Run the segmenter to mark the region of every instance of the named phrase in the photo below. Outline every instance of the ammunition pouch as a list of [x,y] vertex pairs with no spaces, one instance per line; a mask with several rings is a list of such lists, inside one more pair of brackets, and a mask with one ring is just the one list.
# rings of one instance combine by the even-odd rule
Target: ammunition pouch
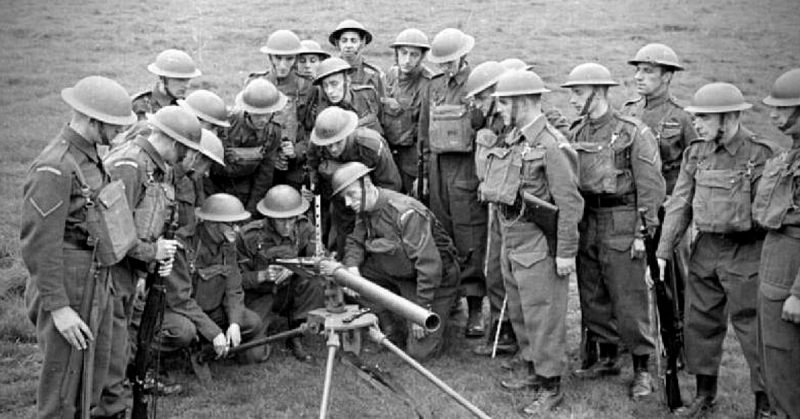
[[382,114],[382,119],[381,124],[384,131],[384,136],[390,146],[397,147],[412,146],[415,142],[416,133],[413,109],[400,103],[394,98],[381,98]]
[[633,138],[622,130],[621,124],[613,132],[611,141],[607,144],[600,143],[580,142],[573,143],[573,148],[577,151],[579,158],[579,188],[583,193],[602,194],[624,194],[634,190],[633,176],[630,159]]
[[265,149],[262,145],[257,147],[230,147],[226,149],[226,163],[232,163],[236,165],[238,169],[237,172],[239,176],[248,176],[254,173],[261,162],[264,158],[264,153]]
[[757,193],[752,205],[752,215],[755,222],[768,229],[779,229],[788,211],[796,206],[794,199],[794,185],[800,172],[800,161],[790,159],[788,153],[785,152],[768,161],[760,179]]
[[508,205],[514,205],[521,182],[522,157],[520,153],[513,148],[495,147],[488,150],[486,162],[486,168],[483,181],[479,189],[479,199],[483,201]]
[[751,177],[752,163],[749,168],[745,170],[728,169],[720,170],[698,169],[695,174],[695,193],[692,203],[693,217],[699,231],[715,233],[729,233],[749,231],[752,227],[751,208]]
[[473,151],[473,141],[474,131],[472,127],[470,111],[466,105],[455,105],[449,104],[432,107],[431,111],[429,133],[429,145],[431,153],[449,153],[453,152],[468,153]]

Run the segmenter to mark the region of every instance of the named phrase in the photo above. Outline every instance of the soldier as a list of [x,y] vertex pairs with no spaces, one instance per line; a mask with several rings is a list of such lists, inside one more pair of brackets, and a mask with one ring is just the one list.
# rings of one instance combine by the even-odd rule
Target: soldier
[[225,133],[225,128],[229,128],[230,124],[228,120],[228,110],[222,98],[210,91],[201,89],[192,92],[184,99],[177,100],[177,104],[196,116],[201,124],[202,128],[207,129],[219,137]]
[[410,356],[422,361],[436,357],[443,347],[445,330],[451,307],[457,298],[458,274],[457,252],[451,240],[431,212],[416,199],[391,190],[376,186],[368,175],[373,170],[358,162],[350,162],[340,167],[333,175],[334,196],[341,193],[348,207],[360,214],[353,232],[349,235],[343,263],[349,270],[393,291],[419,305],[428,308],[440,316],[442,325],[434,332],[429,334],[422,326],[411,324],[407,331],[406,350]]
[[762,101],[773,109],[770,115],[775,125],[793,140],[791,149],[767,161],[753,206],[753,216],[755,221],[768,230],[763,246],[759,273],[760,283],[758,301],[759,334],[761,342],[760,350],[766,387],[772,407],[780,418],[798,418],[800,414],[800,387],[796,386],[800,378],[800,278],[800,260],[797,256],[800,252],[800,186],[797,179],[800,172],[800,69],[793,69],[783,74],[774,82],[770,95]]
[[[487,296],[489,301],[491,326],[484,342],[473,348],[473,353],[482,356],[491,356],[494,349],[494,339],[499,326],[500,334],[496,351],[500,354],[512,355],[518,351],[516,337],[507,313],[500,319],[504,298],[506,293],[501,270],[500,253],[501,240],[499,223],[492,203],[488,203],[488,229],[486,251],[484,262],[484,272],[486,279]],[[476,66],[470,74],[465,87],[467,99],[474,101],[474,106],[481,110],[486,124],[476,133],[476,150],[475,154],[476,174],[480,181],[484,180],[488,152],[503,141],[504,137],[512,128],[504,125],[503,119],[497,112],[495,98],[491,96],[495,91],[495,86],[500,76],[509,69],[495,61],[487,61]]]
[[[166,280],[166,306],[160,330],[156,338],[159,350],[168,352],[188,347],[198,340],[211,342],[218,357],[226,355],[229,349],[237,347],[241,343],[260,337],[264,331],[263,324],[257,314],[245,307],[241,274],[237,265],[234,224],[249,219],[250,215],[236,197],[224,193],[210,195],[196,213],[199,220],[195,235],[178,237],[182,245],[175,255],[172,272]],[[266,359],[263,347],[257,347],[247,351],[240,359],[245,362],[261,361]]]
[[225,167],[217,166],[213,168],[206,189],[209,194],[225,191],[235,196],[245,204],[246,209],[253,210],[260,199],[273,184],[275,163],[278,158],[278,151],[281,147],[282,127],[276,120],[276,113],[285,107],[288,100],[273,84],[261,77],[249,83],[236,97],[234,110],[229,117],[231,125],[223,139],[225,150]]
[[301,129],[299,122],[300,116],[305,113],[304,107],[307,102],[307,97],[312,87],[312,81],[299,75],[296,71],[298,67],[298,55],[303,49],[299,37],[293,32],[289,30],[279,30],[272,33],[260,51],[269,57],[270,66],[266,71],[249,74],[248,82],[256,78],[265,78],[276,86],[287,98],[287,105],[275,114],[275,120],[282,126],[281,145],[276,162],[275,183],[288,184],[298,188],[303,184],[304,173],[303,169],[308,143],[307,132]]
[[217,165],[224,166],[224,148],[221,140],[210,130],[202,128],[199,150],[190,150],[180,164],[174,167],[174,173],[175,195],[180,228],[185,230],[188,235],[192,234],[196,225],[195,209],[203,204],[205,197],[203,182],[204,177],[208,175],[212,166]]
[[[561,132],[564,136],[568,138],[570,125],[566,118],[559,109],[556,108],[544,109],[544,113],[549,123]],[[525,62],[517,58],[507,58],[499,63],[508,70],[520,70],[533,71],[534,66],[526,64]]]
[[[108,268],[99,264],[94,250],[95,232],[88,229],[87,217],[90,201],[111,181],[98,156],[98,146],[105,146],[127,126],[136,122],[128,93],[117,83],[101,76],[90,76],[79,81],[75,86],[61,90],[62,99],[73,108],[71,121],[39,155],[29,168],[24,187],[20,237],[21,255],[30,275],[24,292],[29,317],[36,327],[38,344],[44,353],[37,394],[37,418],[77,417],[80,408],[81,368],[85,352],[90,345],[94,345],[94,358],[85,360],[94,370],[91,392],[91,405],[97,405],[107,374],[111,355],[113,310],[112,286]],[[94,319],[89,318],[92,311],[97,313]]]
[[[319,245],[316,241],[314,227],[305,215],[309,207],[309,202],[301,197],[300,192],[288,185],[277,185],[272,187],[258,204],[257,210],[267,218],[251,222],[242,227],[237,242],[237,247],[245,297],[245,305],[259,315],[267,330],[275,317],[273,313],[279,313],[289,319],[289,328],[296,328],[306,321],[309,311],[324,306],[324,288],[321,281],[297,275],[285,268],[272,264],[275,259],[314,256]],[[304,348],[301,337],[292,337],[286,342],[296,359],[305,362],[311,361],[312,357]]]
[[355,220],[355,213],[348,209],[341,198],[336,199],[332,197],[331,180],[333,173],[344,163],[356,161],[374,169],[374,183],[378,186],[397,191],[401,189],[401,181],[399,173],[384,139],[376,132],[368,128],[358,126],[358,116],[353,112],[335,106],[326,109],[320,113],[315,127],[311,135],[312,146],[309,153],[309,165],[313,170],[311,176],[325,201],[332,198],[331,213],[331,229],[335,235],[335,249],[339,255],[343,254],[346,237],[352,230]]
[[644,208],[648,231],[652,234],[658,223],[657,211],[664,199],[665,189],[657,143],[650,129],[637,119],[625,116],[611,108],[607,97],[609,87],[618,85],[604,66],[594,63],[585,63],[574,68],[562,86],[570,89],[570,102],[578,111],[580,118],[573,125],[570,139],[579,157],[580,190],[585,202],[585,212],[579,225],[580,239],[577,263],[578,282],[583,326],[599,338],[600,346],[599,359],[584,359],[584,364],[574,373],[580,377],[589,378],[610,374],[619,374],[620,369],[617,363],[617,348],[620,338],[632,355],[634,375],[629,394],[635,399],[652,393],[652,380],[648,370],[649,357],[654,348],[650,321],[649,288],[645,280],[644,238],[641,233],[638,209]]
[[356,85],[351,82],[350,75],[353,71],[349,64],[340,58],[332,57],[323,61],[318,68],[318,74],[314,81],[316,88],[309,96],[304,119],[305,126],[308,131],[312,130],[317,117],[324,109],[330,106],[337,106],[344,109],[353,111],[359,116],[359,126],[369,127],[382,135],[383,131],[381,124],[381,103],[375,89],[368,85]]
[[360,23],[351,19],[347,19],[339,23],[335,30],[330,33],[329,38],[329,42],[340,52],[340,58],[344,59],[354,70],[351,76],[353,85],[369,85],[373,87],[380,98],[385,94],[384,84],[384,76],[380,68],[366,61],[362,54],[363,49],[372,41],[372,34]]
[[[98,410],[109,416],[123,414],[130,403],[129,396],[124,387],[125,373],[132,354],[129,350],[136,339],[129,339],[129,327],[133,323],[133,331],[138,330],[138,318],[142,313],[135,312],[136,283],[141,281],[144,289],[144,278],[157,261],[170,259],[174,253],[177,245],[177,241],[164,239],[162,235],[168,222],[171,210],[176,204],[173,168],[186,158],[190,151],[199,149],[201,127],[194,115],[177,106],[169,105],[148,116],[149,127],[147,136],[142,135],[112,150],[104,159],[104,163],[112,179],[120,179],[125,185],[126,197],[133,210],[138,239],[135,246],[127,253],[129,257],[112,268],[112,275],[115,289],[113,358],[109,368],[108,386],[104,388],[101,404]],[[174,395],[182,389],[178,386],[167,385],[156,390]]]
[[[525,413],[536,414],[552,410],[564,400],[559,379],[566,369],[566,322],[569,276],[575,272],[575,259],[578,248],[577,224],[583,212],[583,200],[578,190],[577,155],[560,132],[548,122],[542,110],[541,95],[550,91],[534,71],[512,70],[499,77],[493,97],[498,98],[498,109],[505,123],[517,129],[490,151],[480,191],[481,199],[496,205],[496,216],[501,238],[501,267],[508,299],[508,313],[518,335],[522,356],[527,365],[526,377],[502,382],[503,386],[510,389],[534,388],[533,402],[524,409]],[[532,211],[543,211],[532,206],[529,195],[558,208],[557,223],[544,225]]]
[[474,46],[474,38],[457,29],[447,28],[438,33],[434,38],[428,59],[439,66],[443,74],[433,79],[431,88],[429,120],[424,122],[429,125],[429,144],[431,152],[429,166],[430,208],[452,238],[461,255],[469,255],[461,274],[461,284],[467,299],[469,313],[465,334],[470,338],[483,336],[482,299],[487,292],[482,266],[484,258],[487,230],[487,215],[486,204],[477,201],[478,179],[475,172],[474,151],[475,129],[483,125],[483,117],[479,109],[472,107],[467,99],[465,86],[470,72],[467,56]]
[[147,70],[159,77],[153,89],[138,94],[133,97],[133,109],[140,121],[145,119],[147,113],[153,114],[163,107],[170,105],[176,105],[178,99],[184,99],[190,80],[202,74],[191,57],[183,51],[174,49],[167,49],[160,53],[154,62],[148,65]]
[[319,64],[324,60],[330,57],[330,54],[323,50],[319,43],[312,40],[301,40],[301,50],[297,56],[297,74],[309,80],[314,80],[317,76]]
[[424,172],[424,167],[428,130],[420,124],[426,119],[421,118],[421,114],[428,111],[428,96],[430,83],[434,73],[421,63],[430,47],[427,36],[419,30],[411,28],[400,32],[391,46],[394,50],[395,63],[388,72],[386,97],[382,98],[382,124],[386,138],[403,181],[403,193],[416,194],[415,185],[420,168]]
[[687,372],[696,375],[696,396],[690,405],[682,408],[679,414],[695,418],[705,416],[714,407],[719,368],[729,315],[750,370],[751,386],[756,395],[756,417],[768,417],[769,411],[758,356],[756,310],[759,263],[765,232],[752,224],[751,203],[766,160],[774,153],[767,141],[759,138],[741,124],[741,112],[753,106],[745,102],[739,89],[729,83],[711,83],[700,88],[694,95],[691,105],[684,109],[694,115],[694,126],[700,138],[689,145],[683,156],[680,172],[672,195],[666,205],[666,215],[657,253],[662,272],[690,223],[694,223],[698,231],[689,263],[689,276],[686,284],[684,336]]

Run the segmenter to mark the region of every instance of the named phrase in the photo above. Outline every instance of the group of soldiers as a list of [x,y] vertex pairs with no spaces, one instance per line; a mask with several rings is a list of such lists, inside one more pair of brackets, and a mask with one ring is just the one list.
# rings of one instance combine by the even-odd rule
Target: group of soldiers
[[[78,398],[81,364],[92,363],[91,416],[124,418],[130,406],[127,371],[133,356],[145,280],[150,274],[165,277],[166,305],[153,347],[162,352],[193,350],[209,343],[220,357],[244,342],[264,335],[279,316],[292,328],[303,323],[309,310],[324,306],[324,286],[276,264],[276,259],[328,254],[350,270],[436,312],[445,324],[463,296],[467,307],[466,338],[486,338],[472,348],[475,355],[509,354],[502,366],[517,372],[501,386],[529,392],[528,415],[552,410],[564,402],[561,377],[568,373],[566,334],[568,278],[577,275],[582,321],[582,364],[571,374],[584,379],[620,374],[620,354],[630,352],[634,369],[629,395],[636,400],[653,393],[650,362],[655,349],[650,297],[651,281],[681,281],[675,288],[685,291],[685,367],[696,379],[696,397],[677,414],[699,418],[714,409],[723,339],[730,316],[750,370],[757,417],[800,415],[800,261],[794,256],[800,247],[800,158],[800,68],[780,76],[764,103],[772,108],[771,119],[795,142],[787,152],[742,126],[741,113],[752,107],[731,83],[711,83],[700,88],[685,108],[668,92],[675,73],[684,69],[674,51],[664,44],[646,44],[630,61],[638,96],[617,110],[608,101],[608,90],[619,83],[597,62],[577,65],[562,84],[579,117],[571,124],[542,100],[550,91],[532,67],[517,59],[468,63],[476,39],[455,28],[442,29],[432,40],[416,28],[401,31],[391,45],[396,62],[385,74],[362,55],[373,36],[361,23],[346,19],[329,35],[338,57],[287,30],[273,31],[261,51],[268,56],[267,70],[250,74],[231,107],[207,89],[187,93],[190,80],[202,74],[188,53],[170,48],[146,68],[157,77],[153,89],[132,98],[119,83],[100,76],[88,76],[61,93],[74,112],[68,123],[32,164],[25,183],[21,233],[22,256],[31,274],[25,297],[44,357],[37,399],[38,417],[67,417],[86,413]],[[375,306],[384,332],[420,360],[438,355],[445,343],[444,327],[432,333]],[[269,356],[268,345],[240,353],[242,362],[264,362]],[[656,252],[662,278],[646,275],[646,251]],[[311,360],[299,337],[286,342],[299,361]],[[310,203],[322,197],[322,225],[316,225]],[[483,297],[489,299],[490,319],[482,319]],[[657,237],[659,249],[646,249],[647,237]],[[153,379],[149,391],[171,391]],[[80,357],[90,347],[91,360]],[[164,233],[177,226],[176,237]]]

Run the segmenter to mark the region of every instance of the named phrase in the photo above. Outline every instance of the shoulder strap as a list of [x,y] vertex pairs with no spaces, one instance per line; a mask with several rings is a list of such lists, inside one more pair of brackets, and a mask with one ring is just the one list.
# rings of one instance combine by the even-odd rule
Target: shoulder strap
[[84,175],[73,155],[68,150],[65,154],[65,158],[70,164],[73,168],[76,176],[78,180],[81,185],[81,192],[85,199],[88,205],[92,203],[91,194],[91,188],[88,184]]

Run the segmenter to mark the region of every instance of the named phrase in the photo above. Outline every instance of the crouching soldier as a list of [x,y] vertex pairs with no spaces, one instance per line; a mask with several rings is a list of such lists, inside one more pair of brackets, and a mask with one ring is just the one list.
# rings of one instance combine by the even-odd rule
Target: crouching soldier
[[[288,317],[290,328],[294,328],[305,322],[309,311],[324,306],[324,287],[321,281],[297,275],[285,268],[272,264],[276,259],[315,256],[317,245],[314,228],[305,215],[309,207],[308,201],[302,198],[300,192],[288,185],[277,185],[270,189],[257,206],[258,211],[267,218],[249,223],[242,228],[237,243],[246,306],[258,314],[267,328],[276,312]],[[309,361],[313,358],[304,348],[300,336],[288,339],[287,344],[296,358],[301,361]]]
[[430,211],[416,199],[391,190],[375,186],[368,175],[373,170],[358,162],[350,162],[338,169],[333,177],[334,195],[342,194],[347,206],[359,214],[354,230],[348,237],[343,263],[350,270],[438,314],[442,321],[442,326],[430,334],[420,325],[410,324],[405,350],[413,357],[423,361],[436,356],[442,349],[445,326],[452,306],[457,296],[459,273],[456,248],[443,228]]
[[[250,215],[239,200],[231,195],[220,193],[209,196],[196,212],[198,223],[194,235],[178,237],[182,247],[176,252],[171,274],[166,280],[166,305],[161,329],[156,339],[162,351],[171,351],[188,347],[197,340],[212,342],[216,355],[225,356],[228,350],[263,334],[263,324],[256,313],[245,308],[241,274],[237,265],[234,224],[249,219]],[[241,359],[246,362],[264,360],[262,346],[246,351]]]

